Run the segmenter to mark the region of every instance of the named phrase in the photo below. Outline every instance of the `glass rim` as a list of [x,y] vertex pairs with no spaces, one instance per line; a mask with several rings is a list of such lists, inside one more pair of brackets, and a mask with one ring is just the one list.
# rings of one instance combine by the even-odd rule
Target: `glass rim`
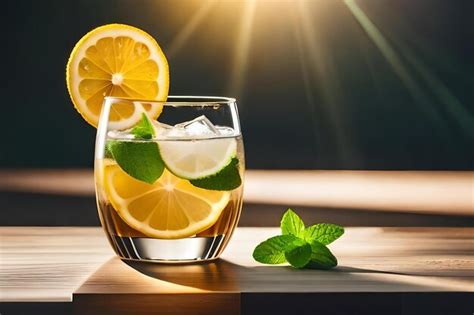
[[179,106],[214,106],[231,105],[236,103],[236,99],[231,97],[215,96],[207,96],[185,95],[169,95],[166,100],[167,101],[162,101],[154,99],[145,99],[126,97],[106,96],[103,101],[125,101],[132,102],[155,103],[159,103],[164,105]]

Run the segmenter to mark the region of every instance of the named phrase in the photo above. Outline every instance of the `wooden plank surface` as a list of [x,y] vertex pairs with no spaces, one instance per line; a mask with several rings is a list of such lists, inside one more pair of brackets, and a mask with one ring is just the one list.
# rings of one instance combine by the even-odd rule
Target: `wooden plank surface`
[[240,228],[236,232],[221,260],[207,264],[176,265],[148,264],[130,262],[126,265],[116,258],[110,260],[99,269],[77,290],[76,294],[92,294],[109,292],[120,293],[186,293],[214,291],[223,292],[380,292],[397,291],[401,292],[456,291],[473,291],[474,287],[471,286],[474,274],[473,247],[474,228],[413,228],[409,229],[379,228],[349,228],[342,238],[330,246],[339,261],[339,267],[332,271],[298,270],[283,266],[267,266],[254,261],[251,255],[253,249],[259,242],[279,233],[278,228]]
[[113,256],[113,252],[109,245],[104,233],[100,228],[92,227],[0,227],[0,302],[71,302],[73,291],[81,285],[87,278],[91,274],[105,262]]
[[[249,203],[268,204],[290,204],[294,206],[302,206],[391,211],[417,213],[459,215],[474,216],[474,172],[470,171],[346,171],[332,170],[328,171],[312,170],[246,170],[244,200]],[[83,196],[94,196],[93,172],[89,169],[42,170],[29,170],[0,170],[0,190],[7,191]]]
[[113,311],[120,313],[149,313],[150,309],[161,310],[160,314],[185,312],[191,309],[205,314],[222,313],[232,314],[271,301],[282,301],[281,294],[289,295],[297,304],[302,297],[306,301],[321,301],[331,301],[334,294],[349,295],[345,298],[348,304],[381,296],[381,300],[387,299],[387,305],[400,308],[400,303],[416,297],[421,299],[424,295],[429,300],[443,292],[444,299],[454,293],[452,302],[458,297],[460,305],[472,296],[474,289],[474,264],[473,260],[474,228],[348,228],[345,235],[330,246],[339,260],[339,266],[331,271],[297,270],[284,266],[267,266],[256,263],[251,257],[251,251],[257,243],[279,232],[274,228],[238,228],[226,251],[221,259],[208,264],[168,265],[133,263],[126,264],[114,257],[101,230],[97,228],[41,228],[1,227],[0,302],[51,301],[70,301],[73,294],[74,308],[80,313],[86,306],[89,314]]

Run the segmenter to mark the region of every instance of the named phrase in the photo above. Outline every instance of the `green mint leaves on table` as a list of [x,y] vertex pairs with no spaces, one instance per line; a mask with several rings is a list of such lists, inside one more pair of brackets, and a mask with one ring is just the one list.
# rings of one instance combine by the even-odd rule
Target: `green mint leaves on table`
[[195,186],[201,188],[213,190],[228,191],[236,188],[240,186],[242,182],[239,172],[239,166],[238,168],[239,160],[235,157],[233,157],[227,166],[226,166],[216,174],[211,175],[207,177],[191,180],[190,179],[190,183]]
[[279,264],[287,262],[296,268],[326,269],[330,269],[337,266],[337,259],[326,246],[340,237],[344,232],[343,227],[333,224],[322,223],[310,226],[305,228],[304,221],[293,211],[289,208],[283,216],[281,222],[281,227],[282,235],[272,237],[261,243],[254,249],[253,258],[257,261],[266,264]]
[[[160,177],[164,170],[164,163],[161,157],[157,143],[153,142],[136,142],[128,141],[110,140],[107,144],[106,151],[108,151],[116,161],[121,168],[130,176],[147,183],[152,184]],[[154,129],[146,114],[143,113],[140,121],[131,131],[137,140],[138,139],[148,140],[153,138],[154,134]]]

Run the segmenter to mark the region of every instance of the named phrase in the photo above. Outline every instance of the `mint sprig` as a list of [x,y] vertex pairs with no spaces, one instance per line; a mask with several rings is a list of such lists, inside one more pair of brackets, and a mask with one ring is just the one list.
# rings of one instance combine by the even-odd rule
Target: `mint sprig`
[[261,243],[254,249],[253,258],[257,261],[266,264],[279,264],[287,262],[295,268],[326,269],[330,269],[337,266],[337,259],[326,246],[340,237],[344,232],[344,228],[334,224],[320,223],[305,228],[304,222],[292,209],[288,209],[283,216],[281,222],[281,227],[282,235],[272,237]]
[[[114,140],[108,140],[106,150],[115,160],[120,167],[129,175],[134,178],[150,184],[152,184],[160,177],[164,170],[164,163],[161,157],[158,144],[154,142],[149,142],[145,141],[141,142]],[[131,131],[136,139],[147,140],[151,139],[154,135],[154,128],[147,116],[143,112],[142,118]]]

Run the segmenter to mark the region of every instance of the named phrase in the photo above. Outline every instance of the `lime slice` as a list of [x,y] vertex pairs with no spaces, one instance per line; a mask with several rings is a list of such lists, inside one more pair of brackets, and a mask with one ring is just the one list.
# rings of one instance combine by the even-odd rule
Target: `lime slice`
[[221,138],[219,139],[203,139],[190,141],[188,140],[165,140],[159,142],[160,152],[163,160],[167,168],[174,174],[182,178],[190,180],[203,178],[217,173],[226,167],[236,155],[237,145],[235,138]]

